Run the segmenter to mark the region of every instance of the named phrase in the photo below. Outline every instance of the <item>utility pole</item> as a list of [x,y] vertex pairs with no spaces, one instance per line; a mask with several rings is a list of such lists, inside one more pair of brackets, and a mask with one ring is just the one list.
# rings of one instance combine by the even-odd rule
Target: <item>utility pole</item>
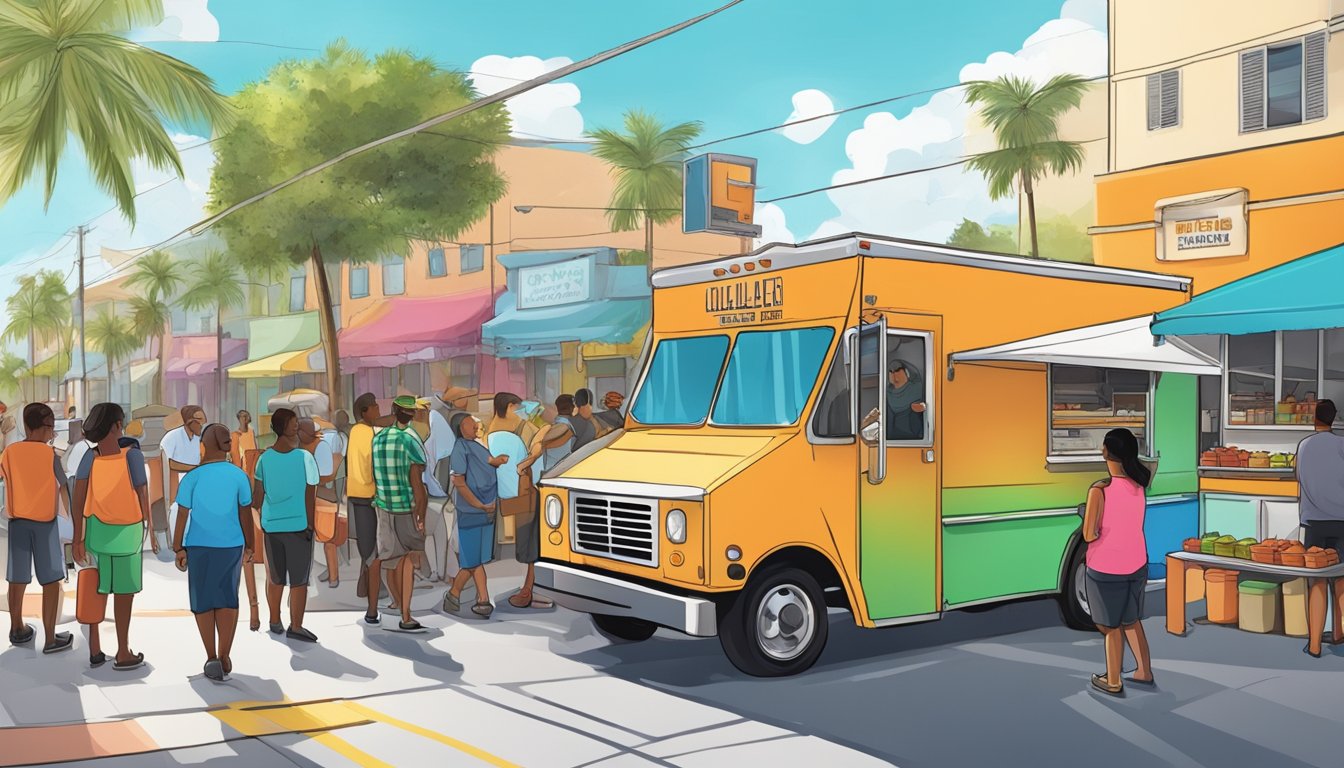
[[90,228],[80,224],[77,228],[78,278],[79,328],[80,344],[80,363],[81,367],[79,412],[87,416],[88,405],[87,390],[87,373],[85,330],[85,236]]

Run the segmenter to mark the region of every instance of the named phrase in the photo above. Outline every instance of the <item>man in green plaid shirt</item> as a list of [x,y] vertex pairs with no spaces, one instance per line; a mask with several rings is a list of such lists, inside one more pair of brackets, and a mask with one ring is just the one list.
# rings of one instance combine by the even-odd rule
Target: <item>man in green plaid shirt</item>
[[425,521],[428,497],[423,481],[426,455],[419,437],[409,426],[417,410],[427,408],[429,401],[409,396],[398,396],[393,402],[394,425],[375,434],[372,445],[372,461],[376,491],[374,505],[378,521],[376,560],[370,564],[370,569],[383,568],[394,570],[393,577],[386,580],[401,611],[399,630],[409,632],[423,631],[423,627],[410,616],[414,573],[425,550]]

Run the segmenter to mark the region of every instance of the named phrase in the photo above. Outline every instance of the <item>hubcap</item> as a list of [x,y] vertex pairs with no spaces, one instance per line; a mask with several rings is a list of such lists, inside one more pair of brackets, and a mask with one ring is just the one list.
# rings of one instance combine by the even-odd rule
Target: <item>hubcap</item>
[[813,605],[806,592],[791,583],[776,588],[759,603],[757,616],[758,645],[771,658],[787,662],[800,655],[809,645],[816,631]]
[[1091,615],[1087,594],[1086,585],[1086,564],[1080,563],[1075,570],[1073,583],[1075,598],[1085,613],[1090,617]]

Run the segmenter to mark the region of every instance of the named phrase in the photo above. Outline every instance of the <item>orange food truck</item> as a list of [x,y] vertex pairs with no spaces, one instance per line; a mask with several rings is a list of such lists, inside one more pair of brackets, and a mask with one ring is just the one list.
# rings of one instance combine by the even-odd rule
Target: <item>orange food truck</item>
[[[1107,429],[1132,428],[1157,469],[1148,512],[1188,507],[1197,491],[1197,375],[1217,373],[1218,363],[1177,342],[1155,347],[1146,318],[1189,298],[1187,278],[970,251],[941,245],[850,235],[797,245],[771,245],[750,254],[655,272],[652,331],[623,429],[580,450],[546,472],[540,485],[544,527],[537,587],[562,605],[589,613],[603,634],[626,641],[646,640],[660,626],[703,638],[717,635],[730,661],[745,673],[764,676],[794,674],[814,664],[827,640],[827,608],[848,608],[858,626],[878,627],[938,619],[944,611],[1032,595],[1057,594],[1069,625],[1089,628],[1077,510],[1090,484],[1106,473],[1099,446]],[[1160,563],[1168,547],[1157,546],[1149,559]]]

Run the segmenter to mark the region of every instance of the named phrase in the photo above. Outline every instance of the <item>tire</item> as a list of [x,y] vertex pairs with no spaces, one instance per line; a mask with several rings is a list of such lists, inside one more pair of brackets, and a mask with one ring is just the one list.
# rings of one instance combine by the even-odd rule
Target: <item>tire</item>
[[594,614],[590,616],[598,631],[609,639],[619,642],[641,642],[649,639],[657,631],[657,625],[642,619],[610,615]]
[[1058,599],[1062,618],[1065,625],[1074,630],[1095,632],[1096,628],[1087,605],[1085,586],[1085,561],[1086,543],[1079,541],[1074,547],[1069,557],[1065,571],[1061,592]]
[[[719,633],[721,645],[730,662],[743,673],[759,677],[778,677],[798,674],[810,668],[820,656],[827,640],[828,626],[824,593],[815,579],[807,572],[797,568],[781,567],[768,569],[751,577],[744,590],[721,611]],[[775,631],[773,638],[765,635],[761,630],[763,625]]]

